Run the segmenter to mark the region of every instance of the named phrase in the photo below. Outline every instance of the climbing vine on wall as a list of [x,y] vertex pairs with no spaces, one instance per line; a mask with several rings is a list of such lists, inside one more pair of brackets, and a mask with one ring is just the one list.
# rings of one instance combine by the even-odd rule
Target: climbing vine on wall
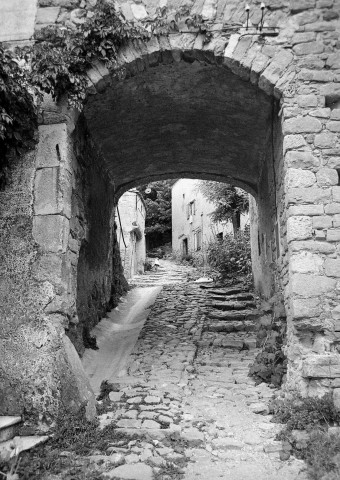
[[166,7],[158,9],[153,16],[138,24],[128,22],[114,4],[104,0],[100,0],[93,11],[89,12],[83,22],[71,28],[60,24],[46,27],[37,33],[34,44],[22,48],[18,48],[13,52],[7,51],[0,45],[0,158],[0,188],[4,184],[8,162],[8,152],[14,149],[19,154],[23,148],[30,146],[37,123],[39,104],[44,93],[50,94],[55,101],[67,92],[69,106],[81,110],[85,101],[88,84],[86,72],[96,60],[102,61],[109,67],[115,67],[119,49],[129,41],[146,40],[152,36],[178,32],[181,20],[184,27],[189,31],[203,34],[207,42],[210,38],[209,25],[198,15],[189,16],[189,7],[182,6],[176,13],[168,11]]

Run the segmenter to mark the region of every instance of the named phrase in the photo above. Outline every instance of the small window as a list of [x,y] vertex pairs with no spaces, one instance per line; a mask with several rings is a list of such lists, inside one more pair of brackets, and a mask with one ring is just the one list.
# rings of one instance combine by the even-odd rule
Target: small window
[[189,219],[191,215],[192,216],[196,214],[196,207],[195,200],[194,200],[189,203],[188,202],[187,209],[187,219]]
[[260,234],[258,231],[258,255],[261,256],[261,243]]
[[195,233],[194,234],[194,249],[197,251],[201,250],[202,246],[202,232],[200,228],[198,231],[197,229]]
[[219,241],[223,241],[223,232],[221,232],[217,234],[216,237]]

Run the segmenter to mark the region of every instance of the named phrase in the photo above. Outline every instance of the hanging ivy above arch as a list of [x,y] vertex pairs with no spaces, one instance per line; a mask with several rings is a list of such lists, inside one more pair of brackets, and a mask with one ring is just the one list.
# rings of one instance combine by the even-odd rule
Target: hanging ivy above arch
[[45,93],[50,94],[55,101],[67,92],[69,106],[82,110],[87,93],[88,83],[86,72],[92,65],[95,60],[100,60],[110,67],[114,67],[120,48],[130,41],[137,40],[145,41],[153,36],[179,32],[178,24],[181,20],[189,32],[202,33],[206,41],[210,41],[211,35],[209,22],[205,22],[201,16],[197,15],[190,16],[190,7],[182,6],[176,13],[168,11],[166,7],[157,10],[153,17],[137,24],[127,21],[113,3],[104,0],[100,0],[85,21],[73,28],[58,24],[46,27],[37,32],[35,40],[31,45],[8,51],[0,44],[0,188],[4,186],[8,164],[9,151],[19,153],[32,145],[37,124],[39,105]]

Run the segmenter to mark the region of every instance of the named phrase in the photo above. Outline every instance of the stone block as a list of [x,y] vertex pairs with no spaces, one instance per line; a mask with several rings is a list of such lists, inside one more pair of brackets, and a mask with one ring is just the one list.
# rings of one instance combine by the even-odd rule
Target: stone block
[[136,20],[141,20],[145,19],[148,15],[148,14],[145,7],[142,3],[131,3],[131,10],[133,15]]
[[293,45],[295,45],[301,43],[311,42],[315,40],[316,36],[317,35],[313,32],[303,32],[299,33],[295,33],[293,36],[291,41]]
[[312,220],[310,217],[302,216],[294,216],[288,218],[287,223],[287,241],[288,243],[295,240],[302,240],[306,239],[311,238],[312,234]]
[[321,32],[334,31],[335,29],[335,25],[327,21],[325,22],[314,22],[311,24],[307,24],[306,23],[305,28],[306,33],[308,31]]
[[39,142],[37,146],[36,161],[36,168],[51,167],[57,167],[63,164],[67,168],[71,171],[71,161],[68,150],[68,137],[66,124],[62,123],[61,124],[45,125],[39,125]]
[[332,218],[332,226],[335,228],[340,227],[340,211],[339,214],[334,215]]
[[339,202],[340,204],[340,186],[334,186],[332,189],[332,197],[334,202]]
[[296,149],[305,147],[307,145],[305,140],[303,136],[299,134],[300,135],[285,135],[284,138],[283,143],[283,147],[284,153],[291,150],[295,150]]
[[303,187],[307,187],[311,186],[316,183],[316,176],[312,171],[308,170],[289,168],[286,175],[285,182],[287,188],[294,187],[292,188]]
[[331,292],[334,290],[336,283],[335,279],[324,276],[316,275],[294,273],[291,278],[291,293],[305,298],[312,297],[317,297],[324,294],[324,293]]
[[308,55],[319,54],[323,53],[324,49],[324,47],[323,43],[314,41],[313,42],[303,43],[298,44],[293,47],[293,52],[297,55]]
[[32,273],[33,277],[39,281],[50,281],[53,285],[57,285],[61,283],[62,276],[63,262],[63,254],[49,253],[40,256],[36,259],[32,266]]
[[282,76],[286,69],[293,59],[293,55],[289,51],[285,50],[281,50],[273,57],[269,64],[260,76],[258,86],[270,96],[273,92],[274,86]]
[[316,95],[312,94],[308,94],[306,95],[298,95],[297,98],[297,102],[299,106],[299,107],[304,108],[313,107],[317,107],[318,105],[318,98]]
[[327,241],[331,241],[335,242],[340,241],[340,229],[330,229],[328,230],[327,231]]
[[326,238],[326,232],[322,229],[323,230],[317,229],[315,230],[314,230],[313,234],[316,240],[325,240]]
[[52,24],[56,22],[60,12],[60,7],[45,7],[43,8],[39,8],[37,11],[36,24],[42,24],[46,25],[48,24]]
[[289,5],[290,3],[290,9],[292,14],[295,14],[315,7],[316,1],[317,0],[290,0]]
[[326,128],[327,128],[332,132],[340,133],[340,121],[331,121],[327,123]]
[[309,240],[307,241],[295,241],[290,243],[289,247],[291,252],[296,252],[305,250],[315,252],[327,254],[334,253],[335,251],[335,246],[326,242],[320,242],[313,240]]
[[312,116],[320,118],[329,118],[331,113],[331,112],[330,108],[319,108],[309,112],[309,115]]
[[304,251],[294,255],[290,259],[289,266],[291,273],[315,273],[319,274],[322,273],[323,259],[320,255],[310,252]]
[[69,221],[66,217],[59,215],[41,215],[39,216],[35,216],[33,220],[33,237],[37,244],[46,252],[58,252],[62,253],[66,252],[69,233]]
[[325,270],[325,274],[330,277],[340,277],[340,258],[334,259],[330,258],[326,258],[324,266]]
[[123,3],[119,5],[122,13],[126,20],[131,22],[134,21],[134,15],[133,15],[130,3],[126,2]]
[[339,214],[340,212],[340,203],[330,203],[325,206],[325,213],[329,215]]
[[237,45],[240,38],[240,35],[238,34],[232,34],[226,47],[224,54],[224,64],[228,65],[233,57],[234,50],[235,50]]
[[270,57],[267,56],[260,52],[256,55],[256,56],[252,64],[250,75],[250,80],[252,84],[256,85],[258,82],[259,77],[261,73],[266,67],[270,61]]
[[288,212],[288,216],[299,216],[303,215],[310,216],[319,216],[324,214],[324,205],[311,204],[309,205],[294,205],[289,207]]
[[326,229],[332,227],[332,218],[329,216],[317,216],[312,219],[312,225],[314,229]]
[[324,158],[324,162],[329,168],[333,168],[337,169],[340,168],[340,157],[338,156],[332,156],[325,159]]
[[306,188],[290,188],[287,192],[286,199],[289,204],[298,204],[309,203],[313,204],[320,203],[328,203],[331,199],[331,188],[324,188],[313,186]]
[[316,135],[315,134],[314,145],[319,148],[327,148],[334,147],[336,142],[337,138],[336,134],[327,131],[323,131],[323,132]]
[[340,120],[340,108],[336,108],[336,109],[331,110],[331,117],[329,117],[333,120]]
[[318,298],[312,298],[304,299],[292,298],[291,301],[292,314],[294,319],[308,318],[315,317],[319,316],[321,312],[320,299]]
[[25,0],[24,2],[20,0],[1,1],[0,32],[0,42],[18,41],[31,39],[34,33],[36,13],[37,9],[36,0]]
[[332,69],[338,69],[340,64],[340,52],[335,52],[337,53],[333,53],[329,54],[326,63],[327,67],[331,68]]
[[284,121],[283,128],[285,134],[313,133],[319,133],[322,129],[322,125],[320,121],[315,117],[311,117],[307,115],[308,116],[300,116],[286,120]]
[[335,169],[329,168],[321,168],[316,174],[317,183],[321,186],[324,187],[335,185],[339,184],[338,183],[339,178],[338,173]]
[[335,354],[329,355],[316,355],[303,360],[302,367],[302,376],[309,378],[336,378],[340,377],[340,356]]
[[303,81],[320,82],[333,82],[335,77],[334,72],[326,70],[319,70],[303,69],[298,73],[298,78]]
[[71,218],[71,206],[72,184],[71,174],[66,170],[60,167],[38,169],[36,172],[34,188],[34,202],[33,206],[35,215],[64,214],[67,218]]
[[334,327],[334,331],[339,332],[340,332],[340,305],[337,305],[331,312],[333,320],[335,321],[333,323]]

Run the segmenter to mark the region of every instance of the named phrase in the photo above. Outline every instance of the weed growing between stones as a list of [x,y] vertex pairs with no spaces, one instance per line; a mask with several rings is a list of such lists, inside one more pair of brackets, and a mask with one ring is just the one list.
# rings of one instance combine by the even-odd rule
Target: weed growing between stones
[[[256,357],[253,364],[250,367],[249,374],[254,377],[257,381],[259,383],[263,382],[270,383],[276,386],[280,386],[286,373],[287,367],[287,360],[282,349],[286,336],[286,323],[282,321],[275,322],[271,322],[265,330],[260,328],[257,337],[262,350]],[[265,337],[259,339],[259,335],[261,338],[261,330],[263,330]]]
[[271,406],[272,413],[274,414],[274,420],[278,423],[285,423],[287,431],[298,430],[310,430],[317,426],[331,426],[340,423],[340,413],[335,407],[332,398],[330,394],[325,394],[322,398],[312,397],[307,397],[305,398],[298,395],[291,399],[276,399]]
[[292,398],[276,399],[270,406],[271,410],[274,415],[273,420],[279,423],[284,423],[285,427],[277,437],[284,442],[284,452],[288,452],[287,459],[291,452],[298,458],[303,459],[308,464],[308,474],[311,480],[336,480],[340,478],[340,435],[338,431],[335,433],[329,432],[329,427],[334,427],[340,423],[340,411],[335,408],[332,398],[330,394],[326,394],[322,398],[308,397],[304,398],[298,395]]
[[[132,436],[127,436],[123,433],[118,431],[114,422],[106,426],[101,431],[99,428],[99,420],[88,421],[85,416],[85,407],[82,407],[79,412],[72,414],[68,413],[59,417],[53,430],[49,441],[45,444],[38,447],[32,451],[23,453],[21,457],[22,459],[18,471],[20,478],[24,480],[43,479],[50,478],[50,475],[56,475],[63,472],[63,478],[73,480],[96,480],[100,478],[100,473],[93,468],[93,472],[86,456],[93,454],[106,454],[110,445],[119,442],[120,447],[126,445],[132,440]],[[86,465],[86,478],[84,471]],[[2,471],[6,471],[5,465]],[[139,435],[138,440],[142,440]]]

